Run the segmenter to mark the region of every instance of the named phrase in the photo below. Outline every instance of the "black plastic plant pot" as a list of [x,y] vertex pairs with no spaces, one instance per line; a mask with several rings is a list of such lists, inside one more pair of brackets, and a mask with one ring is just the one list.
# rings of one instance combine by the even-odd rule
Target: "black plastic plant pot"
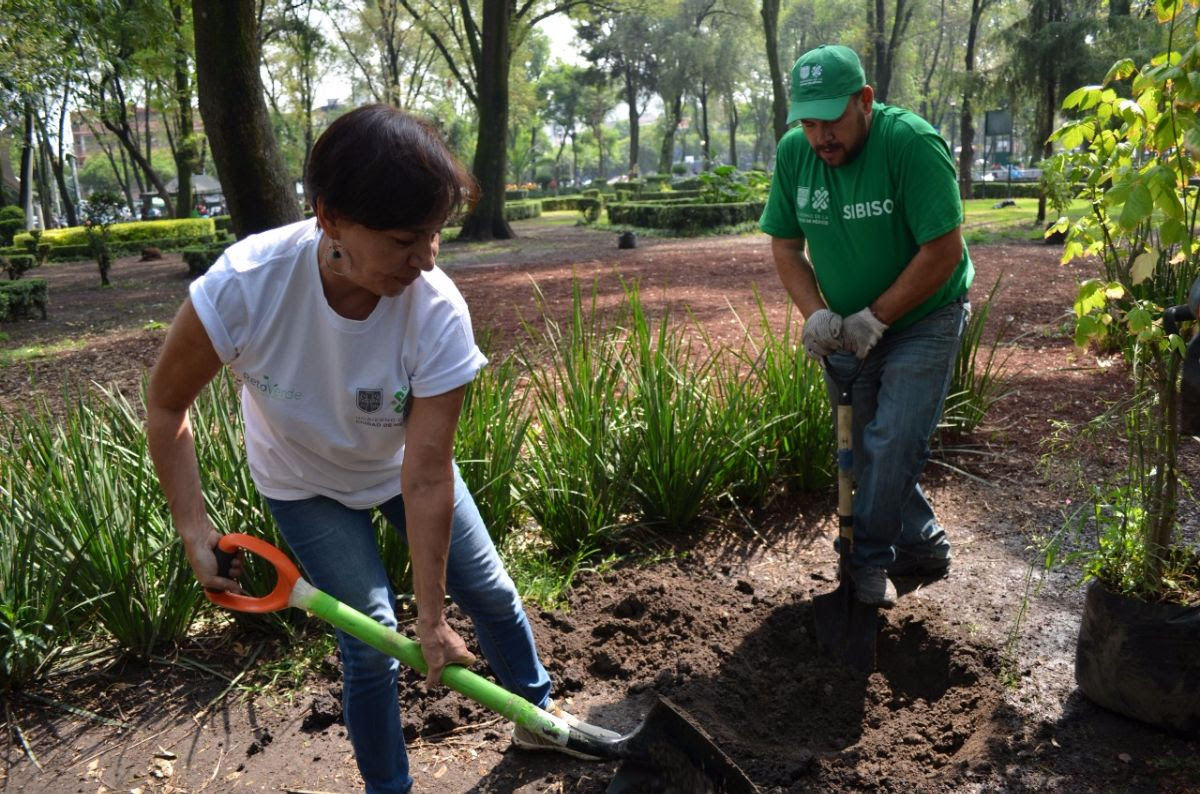
[[1088,588],[1076,653],[1076,680],[1083,693],[1092,701],[1114,712],[1149,724],[1195,736],[1200,734],[1200,607],[1150,603],[1114,593],[1097,581]]

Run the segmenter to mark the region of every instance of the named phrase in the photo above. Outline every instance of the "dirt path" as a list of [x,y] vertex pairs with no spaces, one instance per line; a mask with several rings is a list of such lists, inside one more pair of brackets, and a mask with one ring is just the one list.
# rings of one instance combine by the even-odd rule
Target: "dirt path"
[[[1083,594],[1070,573],[1039,574],[1031,545],[1061,526],[1065,499],[1037,465],[1055,421],[1091,416],[1121,389],[1120,366],[1075,351],[1063,330],[1081,266],[1062,267],[1050,247],[1019,245],[975,248],[977,303],[1000,275],[1004,286],[991,311],[997,328],[1007,320],[1012,391],[971,438],[958,440],[928,471],[926,488],[955,545],[955,565],[946,580],[906,587],[880,632],[878,670],[865,681],[817,658],[812,632],[811,597],[835,587],[833,494],[817,494],[752,517],[729,516],[724,525],[666,560],[578,578],[564,611],[530,610],[540,648],[560,691],[580,714],[619,730],[633,729],[659,694],[672,698],[701,723],[764,791],[1200,791],[1200,744],[1139,725],[1093,706],[1074,688],[1073,653]],[[44,770],[35,769],[10,732],[0,789],[35,792],[355,791],[360,786],[340,719],[336,659],[328,658],[299,690],[220,699],[228,681],[178,664],[95,666],[51,678],[45,687],[10,702],[14,717]],[[615,233],[524,225],[520,241],[481,251],[449,245],[441,260],[470,303],[477,329],[492,327],[501,341],[519,338],[521,317],[536,317],[535,283],[554,312],[564,310],[574,276],[595,287],[601,306],[618,304],[624,281],[637,280],[648,307],[690,312],[716,337],[733,341],[757,317],[759,296],[771,322],[781,328],[787,309],[762,237],[643,241],[635,250],[617,250]],[[52,320],[4,325],[0,350],[73,339],[78,349],[0,369],[0,409],[12,410],[62,385],[96,379],[134,385],[153,355],[187,283],[178,258],[158,264],[118,261],[112,290],[98,290],[94,271],[84,264],[50,267]],[[413,675],[405,679],[405,716],[418,792],[600,792],[616,767],[509,750],[506,726],[452,692],[427,693]],[[233,677],[278,655],[278,650],[222,631],[218,625],[177,653]],[[1184,454],[1194,481],[1198,448],[1193,439]],[[98,717],[83,716],[46,701],[87,709]]]

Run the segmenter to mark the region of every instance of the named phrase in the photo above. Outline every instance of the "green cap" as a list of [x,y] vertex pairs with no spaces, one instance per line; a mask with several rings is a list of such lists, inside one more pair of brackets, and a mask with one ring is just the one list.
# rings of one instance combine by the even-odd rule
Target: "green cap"
[[848,47],[837,45],[823,45],[804,54],[796,61],[791,73],[791,105],[787,121],[788,125],[800,119],[811,119],[829,121],[838,119],[845,110],[849,97],[863,88],[866,83],[864,71],[856,53]]

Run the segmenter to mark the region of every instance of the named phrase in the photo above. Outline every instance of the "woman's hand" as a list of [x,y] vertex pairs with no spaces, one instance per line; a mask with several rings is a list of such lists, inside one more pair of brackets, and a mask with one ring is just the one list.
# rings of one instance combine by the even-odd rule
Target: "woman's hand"
[[219,575],[216,553],[218,540],[221,536],[209,522],[206,527],[199,527],[179,533],[184,537],[184,549],[197,581],[208,590],[225,591],[237,594],[243,593],[237,581],[243,571],[243,554],[240,549],[233,557],[227,577]]
[[428,667],[426,686],[431,688],[439,684],[443,670],[448,664],[473,665],[477,658],[469,652],[463,639],[451,628],[441,614],[435,619],[427,621],[419,617],[416,629],[421,646],[422,653]]

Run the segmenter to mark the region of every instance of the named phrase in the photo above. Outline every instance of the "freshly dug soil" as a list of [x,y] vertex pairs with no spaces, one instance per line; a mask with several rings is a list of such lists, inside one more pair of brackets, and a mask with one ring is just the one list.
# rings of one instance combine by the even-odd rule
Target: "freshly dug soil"
[[[1059,265],[1057,249],[1036,244],[975,247],[977,308],[1000,277],[989,334],[1002,340],[1010,391],[971,437],[945,440],[926,473],[925,487],[953,541],[955,558],[949,577],[936,581],[900,580],[900,605],[881,615],[876,672],[864,677],[817,655],[811,598],[836,588],[834,493],[781,501],[756,515],[731,514],[649,562],[578,575],[564,609],[529,609],[539,647],[561,698],[580,716],[623,732],[635,729],[660,696],[680,706],[763,791],[1200,791],[1200,742],[1122,718],[1091,704],[1075,688],[1072,663],[1083,598],[1076,570],[1042,571],[1038,546],[1063,523],[1069,495],[1042,463],[1057,423],[1086,420],[1122,394],[1126,375],[1122,364],[1074,349],[1068,332],[1074,285],[1090,273],[1088,264]],[[7,699],[5,760],[0,776],[4,790],[38,792],[356,791],[362,789],[341,721],[337,657],[318,658],[297,688],[263,685],[282,649],[215,618],[186,643],[149,662],[94,661]],[[470,303],[477,331],[490,328],[497,353],[522,339],[522,320],[538,320],[535,285],[555,317],[569,309],[573,279],[605,309],[622,303],[624,284],[636,282],[648,310],[695,319],[713,339],[734,343],[758,327],[759,302],[773,328],[783,330],[788,308],[763,236],[685,240],[641,239],[637,249],[619,251],[614,233],[523,221],[519,239],[478,248],[447,244],[440,259]],[[51,354],[0,369],[0,410],[19,410],[44,397],[54,407],[64,388],[95,382],[136,389],[187,286],[186,266],[170,254],[161,262],[117,261],[105,291],[91,263],[48,266],[51,318],[0,325],[3,349],[57,345]],[[602,792],[618,766],[511,749],[506,724],[452,691],[427,692],[414,673],[402,681],[405,723],[418,792]],[[1085,463],[1099,473],[1120,464],[1120,446],[1090,447]],[[1198,443],[1185,441],[1185,473],[1196,480]],[[1185,531],[1196,533],[1196,505],[1183,507]],[[702,790],[677,779],[673,790]],[[249,693],[230,684],[256,683]]]

